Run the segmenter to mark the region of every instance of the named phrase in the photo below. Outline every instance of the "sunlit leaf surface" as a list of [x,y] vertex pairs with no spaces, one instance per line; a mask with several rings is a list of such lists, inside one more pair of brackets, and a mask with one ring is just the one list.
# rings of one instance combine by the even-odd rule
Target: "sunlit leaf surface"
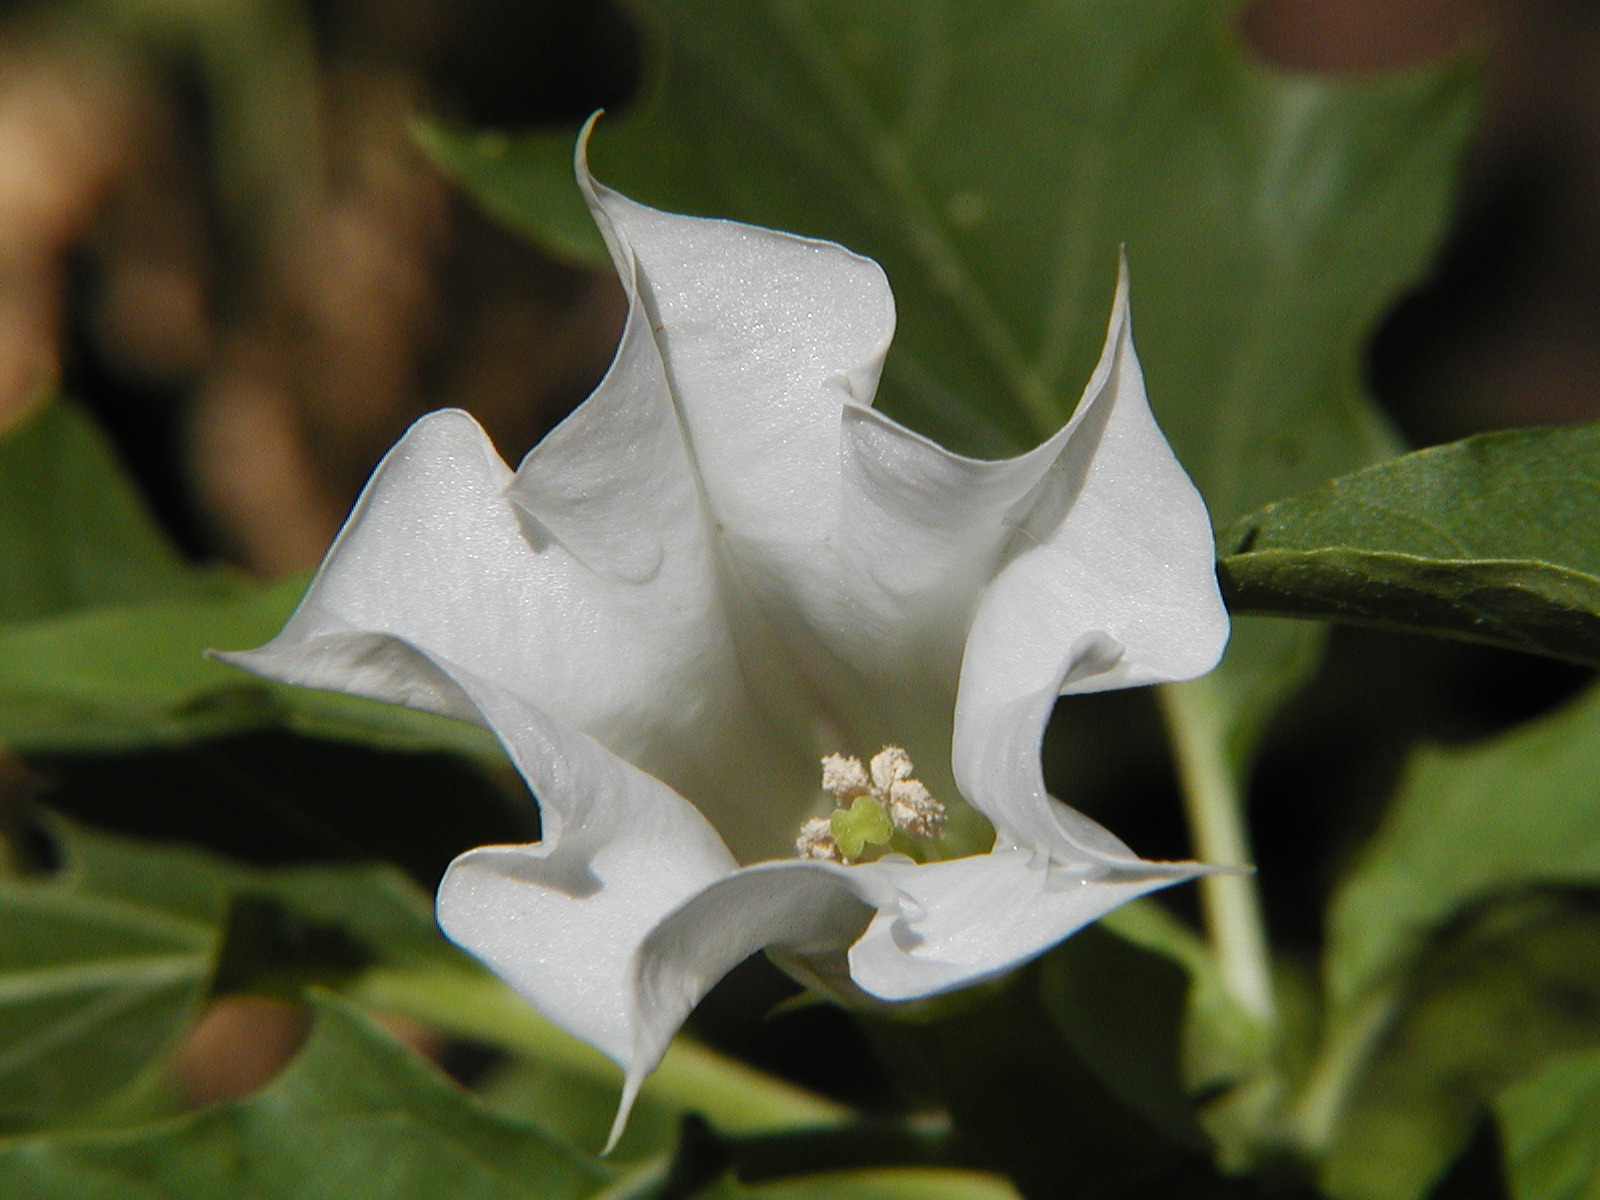
[[1234,611],[1289,614],[1459,637],[1595,664],[1600,662],[1600,475],[1600,427],[1493,433],[1408,455],[1339,479],[1314,493],[1274,503],[1234,524],[1220,537],[1220,575]]

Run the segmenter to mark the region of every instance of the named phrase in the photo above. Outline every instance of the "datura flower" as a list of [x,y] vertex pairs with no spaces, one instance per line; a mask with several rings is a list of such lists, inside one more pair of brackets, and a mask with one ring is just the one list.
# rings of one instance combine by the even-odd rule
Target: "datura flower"
[[1003,973],[1135,896],[1203,872],[1199,864],[1144,861],[1108,831],[1046,794],[1040,738],[1057,696],[1195,677],[1215,665],[1227,636],[1206,509],[1151,417],[1131,339],[1126,274],[1119,281],[1103,353],[1072,419],[1048,441],[1017,458],[983,462],[954,454],[870,407],[895,322],[892,293],[878,264],[833,244],[727,221],[668,214],[631,201],[591,179],[580,146],[577,174],[627,293],[629,309],[616,358],[594,394],[511,471],[467,413],[445,410],[420,419],[381,463],[299,607],[275,641],[229,660],[272,679],[390,701],[484,725],[497,735],[540,803],[542,841],[471,849],[452,863],[437,895],[440,925],[547,1016],[624,1067],[626,1109],[692,1007],[733,965],[765,946],[818,977],[889,1002],[932,996]]

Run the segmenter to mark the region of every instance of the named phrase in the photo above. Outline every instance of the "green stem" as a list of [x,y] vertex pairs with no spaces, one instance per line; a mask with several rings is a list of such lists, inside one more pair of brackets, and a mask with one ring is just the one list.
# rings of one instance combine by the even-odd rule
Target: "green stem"
[[1199,882],[1203,917],[1225,987],[1239,1005],[1269,1027],[1277,1021],[1269,952],[1257,884],[1253,872],[1243,802],[1226,746],[1226,733],[1213,695],[1204,680],[1164,685],[1158,690],[1172,742],[1197,858],[1210,864],[1241,869],[1236,873],[1205,876]]
[[1326,1155],[1338,1131],[1339,1123],[1350,1102],[1354,1088],[1375,1047],[1392,1023],[1396,1007],[1393,995],[1387,992],[1371,997],[1344,1020],[1325,1041],[1287,1121],[1289,1138],[1313,1162]]
[[[352,997],[369,1006],[410,1017],[443,1032],[507,1050],[566,1070],[620,1085],[620,1070],[603,1054],[547,1021],[504,985],[485,972],[443,967],[427,969],[376,968],[364,974],[351,990]],[[845,1107],[770,1076],[681,1037],[673,1043],[660,1067],[646,1084],[641,1098],[680,1111],[699,1111],[720,1130],[736,1135],[841,1123],[849,1116]]]

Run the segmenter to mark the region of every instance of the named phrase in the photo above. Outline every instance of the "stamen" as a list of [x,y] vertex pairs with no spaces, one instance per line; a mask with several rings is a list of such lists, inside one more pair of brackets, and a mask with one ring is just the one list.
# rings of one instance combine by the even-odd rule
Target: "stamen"
[[801,858],[818,860],[841,861],[841,854],[833,833],[830,819],[826,817],[814,817],[804,822],[796,841],[796,849]]
[[912,777],[894,781],[889,788],[889,814],[895,826],[914,838],[936,839],[942,834],[947,813],[943,805],[932,797],[925,785]]
[[[938,850],[929,844],[941,839],[946,825],[946,809],[914,775],[914,766],[907,752],[899,746],[887,746],[871,759],[869,769],[856,757],[832,753],[821,760],[823,790],[834,799],[835,807],[829,817],[813,817],[804,823],[796,842],[797,852],[804,858],[852,863],[871,851],[873,857],[890,847],[921,859],[926,852],[938,858]],[[922,844],[920,850],[906,840]]]
[[871,759],[870,767],[874,794],[885,797],[893,783],[911,778],[914,772],[912,761],[904,749],[897,746],[887,746]]
[[858,757],[831,754],[822,758],[822,788],[840,802],[846,803],[861,795],[868,794],[872,790],[866,771]]

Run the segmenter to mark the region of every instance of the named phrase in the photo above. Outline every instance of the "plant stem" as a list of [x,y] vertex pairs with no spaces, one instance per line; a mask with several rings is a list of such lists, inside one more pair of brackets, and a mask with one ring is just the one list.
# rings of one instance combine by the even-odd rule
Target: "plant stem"
[[1291,1140],[1308,1158],[1315,1160],[1325,1156],[1332,1144],[1342,1118],[1374,1048],[1393,1023],[1396,1007],[1394,995],[1384,992],[1371,997],[1342,1020],[1325,1040],[1286,1125]]
[[[486,973],[443,967],[430,969],[376,968],[365,973],[350,994],[368,1006],[414,1018],[439,1030],[513,1052],[575,1073],[605,1080],[620,1087],[620,1071],[606,1056],[547,1021],[503,984]],[[702,1112],[718,1129],[731,1133],[755,1133],[842,1123],[849,1115],[842,1106],[679,1037],[645,1088],[642,1096],[677,1110]]]
[[1203,917],[1225,987],[1236,1002],[1268,1028],[1277,1022],[1269,953],[1258,887],[1250,864],[1251,854],[1237,775],[1227,753],[1226,736],[1218,706],[1206,680],[1185,683],[1164,685],[1158,689],[1174,752],[1196,856],[1209,864],[1243,869],[1236,873],[1206,876],[1199,880]]

